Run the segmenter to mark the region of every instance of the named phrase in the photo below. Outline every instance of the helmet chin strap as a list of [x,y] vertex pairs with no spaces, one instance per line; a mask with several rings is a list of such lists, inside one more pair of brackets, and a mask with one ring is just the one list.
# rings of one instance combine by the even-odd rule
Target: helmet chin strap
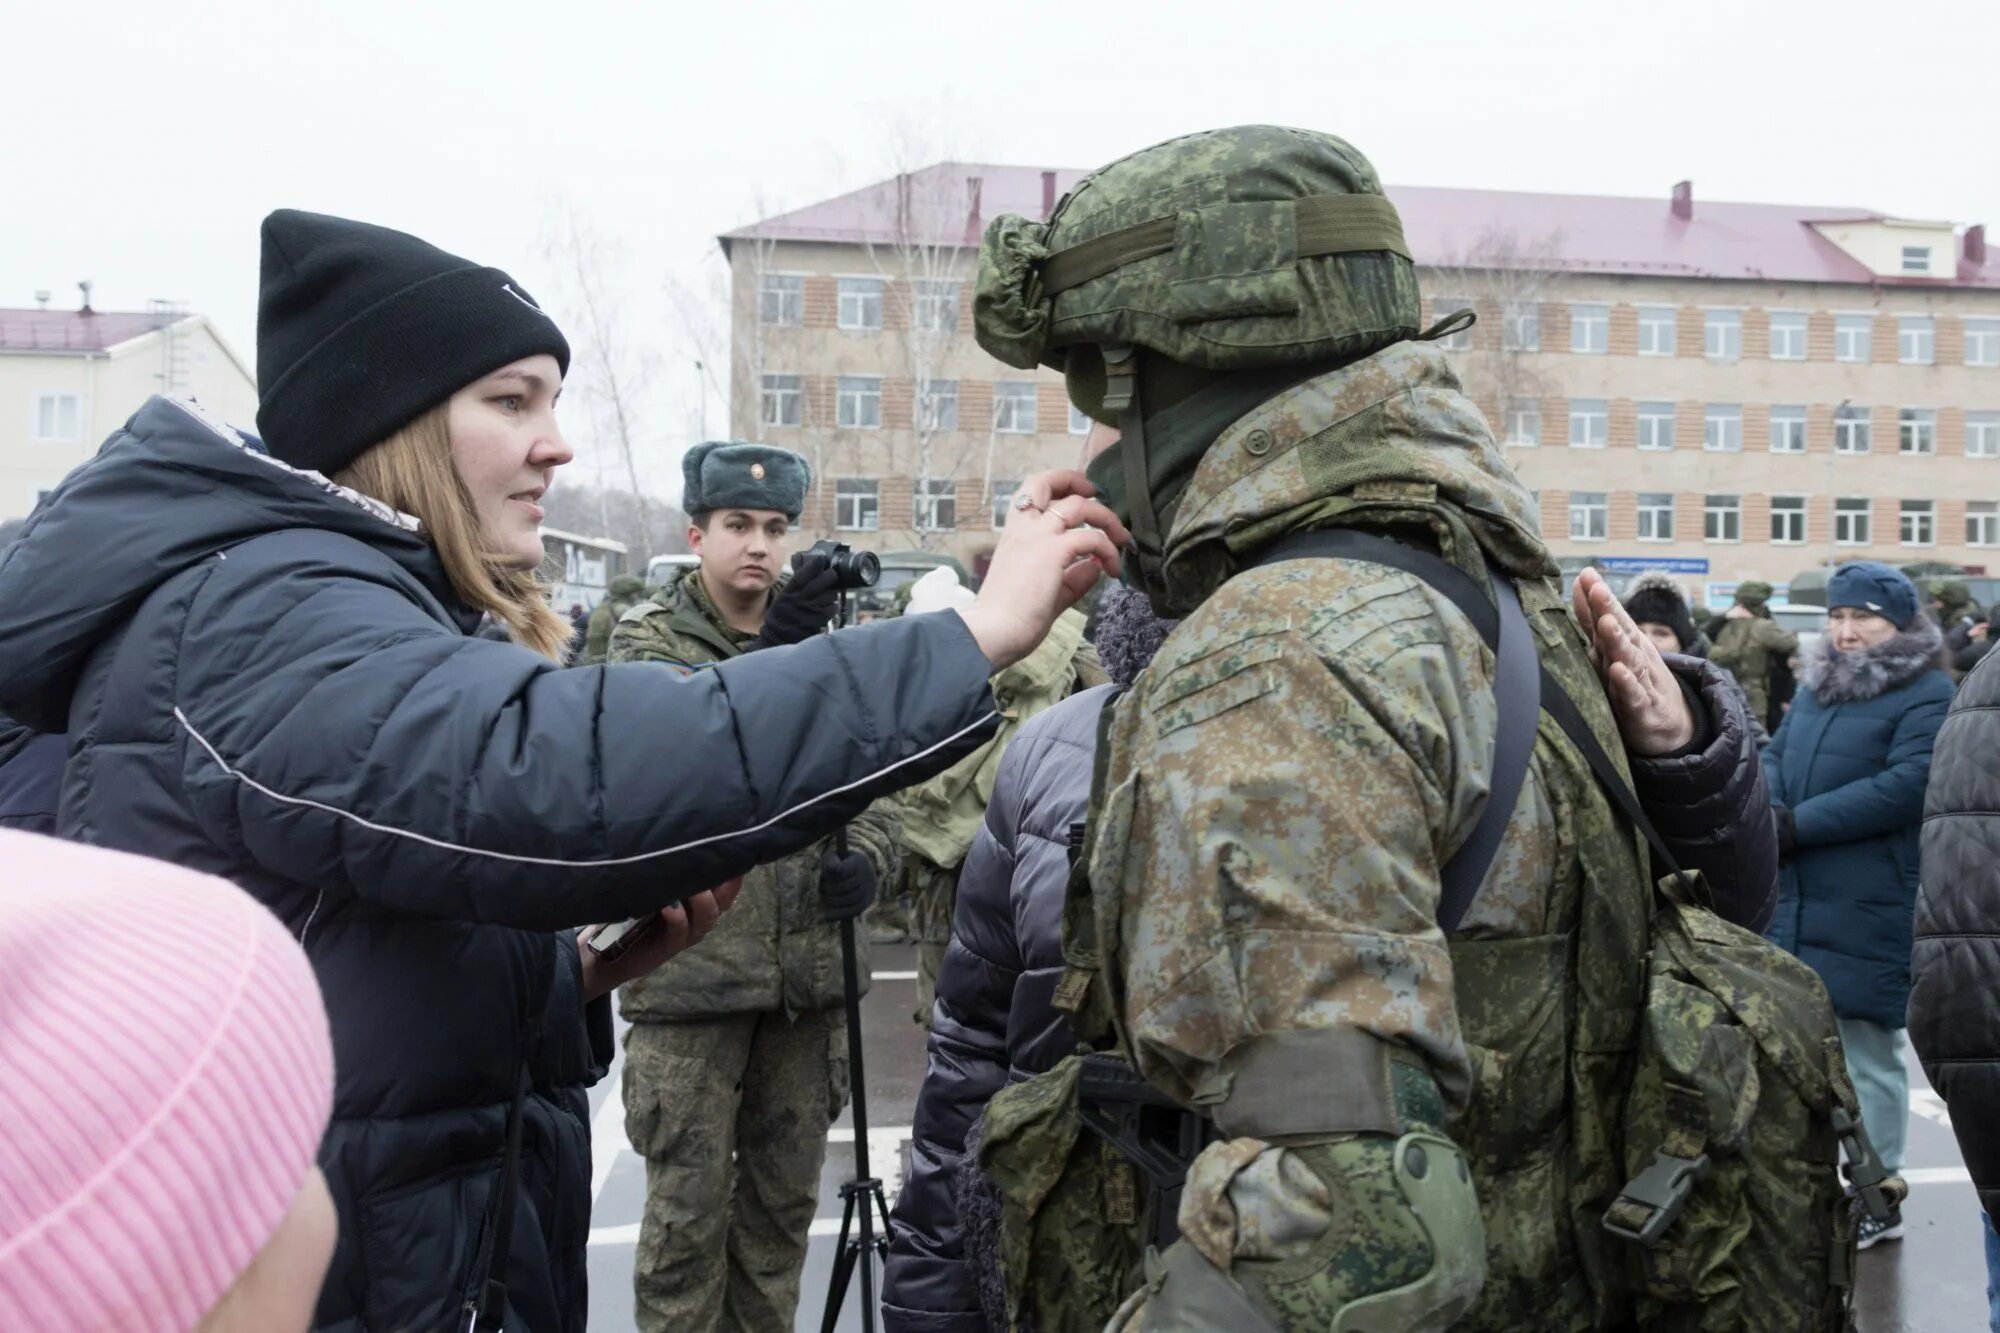
[[1121,454],[1130,515],[1131,544],[1126,557],[1138,577],[1132,581],[1158,605],[1156,594],[1163,591],[1164,542],[1151,493],[1144,427],[1137,377],[1138,362],[1137,349],[1127,344],[1102,348],[1106,377],[1103,409],[1118,414]]

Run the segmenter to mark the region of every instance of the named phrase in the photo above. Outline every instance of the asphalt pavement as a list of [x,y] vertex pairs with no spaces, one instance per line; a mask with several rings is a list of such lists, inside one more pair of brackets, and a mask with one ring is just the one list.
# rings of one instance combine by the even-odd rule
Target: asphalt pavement
[[[1858,1307],[1860,1333],[1975,1333],[1985,1327],[1985,1279],[1978,1207],[1943,1109],[1911,1055],[1913,1106],[1905,1175],[1913,1186],[1905,1211],[1906,1239],[1879,1244],[1860,1256]],[[912,949],[873,948],[874,984],[862,1003],[872,1171],[883,1180],[891,1208],[900,1182],[902,1152],[924,1068],[924,1036],[912,1021],[916,987]],[[630,1271],[644,1195],[644,1167],[626,1141],[618,1095],[619,1067],[593,1089],[596,1202],[589,1260],[592,1333],[623,1333],[634,1328]],[[854,1174],[851,1111],[832,1130],[795,1327],[798,1333],[819,1333],[841,1220],[840,1185]],[[858,1279],[836,1326],[840,1333],[860,1333]]]

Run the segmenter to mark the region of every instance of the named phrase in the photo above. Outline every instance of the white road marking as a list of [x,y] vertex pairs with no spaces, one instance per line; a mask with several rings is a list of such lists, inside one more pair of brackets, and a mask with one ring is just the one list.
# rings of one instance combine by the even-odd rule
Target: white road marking
[[631,1150],[626,1130],[622,1093],[623,1042],[614,1043],[614,1057],[603,1080],[608,1087],[606,1097],[592,1118],[591,1135],[593,1166],[591,1197],[594,1206],[621,1153]]
[[918,980],[918,972],[913,971],[875,971],[870,974],[873,981],[897,981],[901,982]]
[[1933,1091],[1928,1089],[1917,1089],[1913,1088],[1910,1093],[1910,1109],[1915,1113],[1948,1128],[1952,1125],[1946,1103]]
[[1968,1169],[1960,1167],[1906,1169],[1899,1174],[1912,1187],[1922,1185],[1970,1183],[1971,1177]]

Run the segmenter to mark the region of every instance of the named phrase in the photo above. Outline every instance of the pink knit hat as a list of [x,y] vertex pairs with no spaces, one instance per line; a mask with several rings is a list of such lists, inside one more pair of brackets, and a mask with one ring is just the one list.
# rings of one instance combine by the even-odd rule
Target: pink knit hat
[[314,976],[300,948],[271,914],[242,891],[221,880],[153,860],[0,830],[0,1330],[190,1329],[214,1306],[271,1237],[303,1184],[331,1110],[332,1060],[327,1021]]

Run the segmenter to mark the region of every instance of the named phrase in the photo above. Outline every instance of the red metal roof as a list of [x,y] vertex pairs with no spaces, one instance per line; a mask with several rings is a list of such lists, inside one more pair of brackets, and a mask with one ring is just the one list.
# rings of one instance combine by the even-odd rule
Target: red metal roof
[[35,352],[84,355],[100,353],[189,316],[158,313],[0,308],[0,352]]
[[[1668,199],[1389,186],[1414,256],[1421,265],[1474,265],[1496,238],[1510,238],[1517,250],[1541,251],[1554,242],[1554,254],[1531,256],[1562,271],[1708,279],[2000,288],[2000,243],[1988,248],[1982,263],[1967,260],[1961,238],[1956,280],[1877,275],[1820,235],[1809,223],[1879,221],[1891,216],[1874,209],[1693,201],[1692,219],[1675,217]],[[928,242],[954,243],[975,240],[987,219],[1006,212],[1042,218],[1046,174],[1056,199],[1087,173],[1074,170],[943,162],[726,233],[721,239],[726,253],[733,241],[756,239],[892,245],[901,214],[912,218],[912,233]]]

